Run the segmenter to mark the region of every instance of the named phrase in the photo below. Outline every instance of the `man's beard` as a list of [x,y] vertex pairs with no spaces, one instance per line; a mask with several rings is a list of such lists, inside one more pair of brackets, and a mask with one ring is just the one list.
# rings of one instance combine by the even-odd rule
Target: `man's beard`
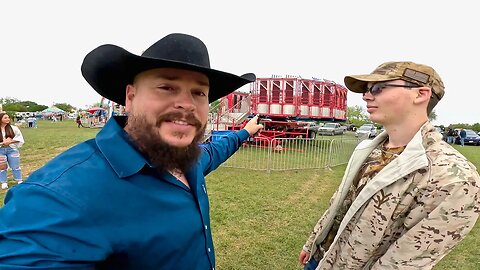
[[[160,172],[179,170],[185,174],[190,167],[197,161],[201,151],[198,144],[204,136],[206,124],[202,126],[201,122],[191,113],[185,114],[179,112],[175,112],[162,115],[157,120],[155,125],[147,121],[145,115],[129,114],[125,129],[131,140],[137,147],[139,151],[145,155],[153,166]],[[172,146],[162,139],[158,131],[161,124],[165,121],[179,120],[177,119],[186,119],[187,123],[196,127],[197,132],[191,144],[185,147],[180,147]]]

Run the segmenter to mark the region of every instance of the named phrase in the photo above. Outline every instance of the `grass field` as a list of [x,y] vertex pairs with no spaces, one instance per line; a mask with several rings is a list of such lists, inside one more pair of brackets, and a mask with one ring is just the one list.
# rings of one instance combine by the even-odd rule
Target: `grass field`
[[[273,172],[269,174],[265,172],[226,168],[219,168],[207,177],[211,205],[212,229],[216,250],[217,270],[300,269],[297,263],[297,256],[310,231],[327,206],[330,198],[340,181],[345,165],[335,167],[331,170],[310,170]],[[95,136],[99,129],[77,128],[73,120],[55,123],[39,121],[37,129],[22,129],[26,143],[21,149],[23,171],[26,176],[56,155],[77,143]],[[433,269],[480,269],[480,221],[463,242],[459,245]],[[480,169],[480,147],[470,146],[461,147],[455,146]],[[0,191],[0,206],[3,205],[4,191]],[[10,185],[16,184],[10,181]]]

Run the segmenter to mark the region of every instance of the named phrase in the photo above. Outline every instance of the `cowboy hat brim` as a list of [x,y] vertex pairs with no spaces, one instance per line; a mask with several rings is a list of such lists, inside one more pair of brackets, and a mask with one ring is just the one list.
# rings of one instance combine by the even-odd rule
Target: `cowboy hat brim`
[[126,91],[126,86],[132,83],[136,75],[144,71],[157,68],[175,68],[189,70],[199,72],[205,74],[209,79],[210,84],[209,97],[209,101],[212,102],[236,90],[244,85],[255,81],[256,77],[253,73],[248,73],[240,76],[193,64],[175,61],[135,55],[118,46],[110,44],[106,44],[98,47],[86,55],[82,64],[81,69],[82,75],[86,80],[100,95],[121,105],[125,105]]

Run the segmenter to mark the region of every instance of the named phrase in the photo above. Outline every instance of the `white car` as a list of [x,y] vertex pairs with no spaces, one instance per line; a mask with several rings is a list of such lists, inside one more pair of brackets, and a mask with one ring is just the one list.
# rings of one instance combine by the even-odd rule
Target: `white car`
[[356,137],[360,137],[371,138],[375,137],[377,134],[377,128],[372,124],[365,124],[358,128],[355,134]]
[[323,126],[318,129],[318,134],[323,135],[342,135],[344,134],[344,130],[340,124],[338,123],[325,123]]

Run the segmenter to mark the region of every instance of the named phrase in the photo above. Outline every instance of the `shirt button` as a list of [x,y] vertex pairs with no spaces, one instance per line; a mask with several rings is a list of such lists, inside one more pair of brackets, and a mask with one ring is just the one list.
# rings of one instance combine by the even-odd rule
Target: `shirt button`
[[206,224],[205,226],[205,230],[208,230],[208,226]]
[[207,252],[211,252],[211,249],[210,248],[206,249],[209,251]]

